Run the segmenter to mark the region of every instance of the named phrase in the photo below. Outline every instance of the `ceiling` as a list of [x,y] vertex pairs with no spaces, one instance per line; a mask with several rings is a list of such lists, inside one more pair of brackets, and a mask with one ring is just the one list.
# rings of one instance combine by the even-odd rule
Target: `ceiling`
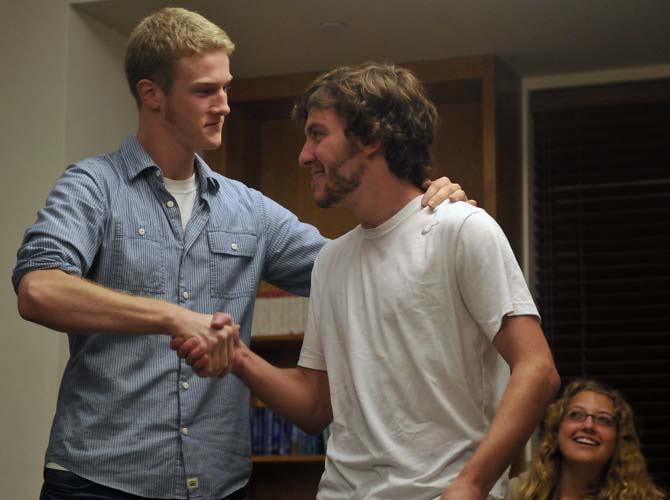
[[[70,0],[75,8],[125,34],[145,15],[163,6],[182,6],[199,12],[225,29],[237,45],[232,64],[235,77],[251,77],[324,70],[339,65],[369,60],[404,61],[439,59],[460,56],[490,54],[501,56],[520,76],[530,76],[670,63],[670,0],[321,0],[188,0],[178,1],[148,0]],[[328,24],[322,29],[322,23],[345,23],[344,29],[339,30]]]

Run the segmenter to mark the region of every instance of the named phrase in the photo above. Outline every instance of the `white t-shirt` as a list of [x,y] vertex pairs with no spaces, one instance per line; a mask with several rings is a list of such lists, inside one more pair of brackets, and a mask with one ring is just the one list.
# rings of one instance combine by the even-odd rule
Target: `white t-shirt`
[[191,217],[197,192],[197,187],[196,174],[194,173],[189,179],[183,180],[175,180],[164,177],[164,181],[166,189],[175,199],[179,208],[183,230],[185,230],[187,224]]
[[[445,487],[456,477],[487,431],[509,376],[509,369],[492,344],[504,316],[538,313],[505,235],[494,220],[482,210],[463,203],[443,204],[436,210],[421,208],[418,196],[387,222],[369,231],[358,227],[324,246],[313,269],[308,322],[299,365],[328,372],[334,419],[328,444],[325,471],[319,487],[318,499],[432,500],[439,498]],[[506,485],[501,479],[491,491],[492,498],[504,498]]]

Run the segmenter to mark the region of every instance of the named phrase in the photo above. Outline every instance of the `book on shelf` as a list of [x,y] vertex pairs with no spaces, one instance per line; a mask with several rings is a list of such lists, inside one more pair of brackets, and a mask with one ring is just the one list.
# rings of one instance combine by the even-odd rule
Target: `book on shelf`
[[307,315],[308,303],[308,298],[297,296],[281,290],[260,291],[256,300],[252,323],[252,336],[279,335],[304,332]]
[[325,443],[328,438],[321,434],[311,435],[303,431],[286,419],[272,411],[269,407],[262,405],[255,405],[251,407],[250,420],[252,455],[319,455],[325,453]]

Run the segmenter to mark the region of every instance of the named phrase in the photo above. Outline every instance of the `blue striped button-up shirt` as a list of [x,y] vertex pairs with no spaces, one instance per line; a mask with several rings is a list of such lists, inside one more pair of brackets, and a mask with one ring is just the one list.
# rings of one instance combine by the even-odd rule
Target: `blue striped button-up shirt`
[[[241,338],[249,342],[252,312],[260,279],[265,279],[297,294],[307,294],[313,261],[325,241],[314,227],[299,222],[293,214],[260,193],[212,171],[200,158],[195,158],[200,190],[191,218],[183,232],[177,203],[164,187],[162,173],[134,136],[127,139],[116,153],[84,160],[69,167],[55,186],[34,225],[29,228],[19,252],[13,278],[15,289],[25,273],[41,269],[60,269],[117,290],[165,300],[201,313],[228,312],[241,324]],[[46,459],[95,482],[145,497],[219,499],[245,485],[250,473],[249,402],[248,389],[233,375],[220,379],[200,379],[169,347],[169,336],[104,335],[94,332],[69,335],[70,357],[63,376]]]

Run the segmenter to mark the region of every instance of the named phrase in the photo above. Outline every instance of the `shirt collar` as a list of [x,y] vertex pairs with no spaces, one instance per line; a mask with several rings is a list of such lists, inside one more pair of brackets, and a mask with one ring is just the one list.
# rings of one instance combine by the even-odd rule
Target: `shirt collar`
[[136,136],[129,136],[123,142],[119,150],[125,164],[125,172],[130,180],[134,180],[139,175],[147,169],[154,169],[158,168],[154,161],[144,149]]
[[195,161],[195,166],[200,184],[200,192],[203,193],[208,192],[213,194],[219,191],[220,185],[219,181],[215,178],[213,170],[204,162],[200,156],[196,154]]
[[[120,152],[125,163],[125,171],[130,181],[132,181],[143,172],[148,169],[154,170],[159,168],[143,147],[136,136],[130,136],[125,139],[120,148]],[[216,193],[220,186],[219,181],[215,178],[212,169],[196,154],[195,161],[195,166],[200,184],[199,187],[201,193],[207,192]]]

